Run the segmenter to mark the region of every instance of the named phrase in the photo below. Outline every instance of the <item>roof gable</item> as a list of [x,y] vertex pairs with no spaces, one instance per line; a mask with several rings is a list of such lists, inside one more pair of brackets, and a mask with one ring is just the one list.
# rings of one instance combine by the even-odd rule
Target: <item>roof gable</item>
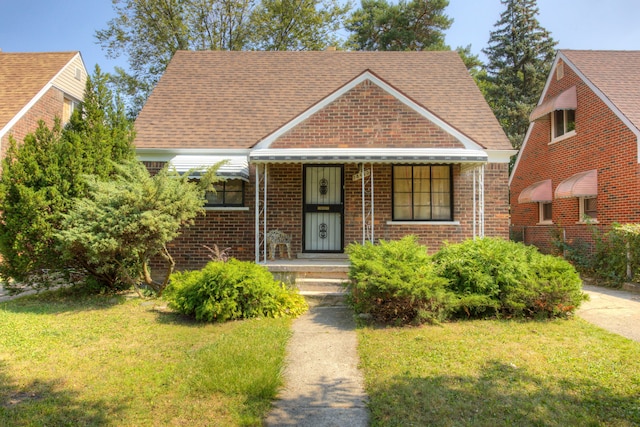
[[636,135],[640,136],[640,79],[640,51],[596,51],[560,50],[554,66],[561,59],[577,73],[580,77]]
[[463,140],[492,150],[510,150],[511,146],[494,115],[456,52],[342,52],[338,51],[290,52],[192,52],[178,51],[136,120],[136,147],[143,149],[247,149],[255,146],[331,98],[364,73],[380,81],[380,87],[396,92],[412,104],[411,108],[420,109]]
[[[640,80],[640,51],[608,51],[586,50],[558,50],[544,88],[538,102],[538,106],[542,105],[551,87],[556,80],[556,72],[558,65],[562,62],[566,67],[570,67],[576,74],[612,111],[637,137],[640,145]],[[522,154],[526,148],[534,124],[531,122],[509,179],[509,185],[516,173]],[[640,163],[640,149],[637,156]]]
[[483,148],[466,136],[367,70],[363,73],[280,128],[256,145],[255,149],[274,148],[298,148],[310,146],[320,148],[370,147],[443,148],[457,147],[477,150]]
[[11,128],[13,124],[29,107],[33,103],[49,89],[58,76],[62,73],[66,66],[78,56],[78,52],[13,53],[0,52],[0,101],[0,136],[4,135],[7,129]]

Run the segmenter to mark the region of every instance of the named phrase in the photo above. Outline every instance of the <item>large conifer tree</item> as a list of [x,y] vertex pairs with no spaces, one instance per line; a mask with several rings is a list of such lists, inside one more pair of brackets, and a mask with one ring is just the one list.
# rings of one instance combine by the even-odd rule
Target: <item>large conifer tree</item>
[[519,149],[524,139],[529,123],[528,117],[538,100],[543,88],[555,54],[555,42],[548,31],[541,27],[536,17],[539,11],[535,0],[500,0],[506,8],[495,25],[495,30],[491,32],[488,47],[482,51],[488,56],[485,79],[480,85],[484,92],[485,96],[510,140],[514,148]]
[[71,120],[63,129],[58,118],[51,130],[41,121],[37,130],[20,142],[10,139],[10,145],[3,160],[0,178],[0,209],[2,216],[0,223],[0,252],[2,256],[0,267],[0,278],[27,281],[42,271],[54,271],[64,269],[54,235],[55,230],[59,227],[62,216],[70,207],[75,198],[83,197],[86,192],[86,175],[96,175],[102,179],[114,174],[114,164],[136,158],[133,146],[133,124],[127,120],[123,105],[117,101],[107,86],[107,78],[97,66],[94,74],[88,78],[85,90],[85,100],[73,114]]

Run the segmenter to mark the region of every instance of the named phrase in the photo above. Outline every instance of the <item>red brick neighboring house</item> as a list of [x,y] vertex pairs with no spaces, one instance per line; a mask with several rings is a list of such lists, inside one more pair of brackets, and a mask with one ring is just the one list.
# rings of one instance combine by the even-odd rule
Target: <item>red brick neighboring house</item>
[[263,235],[274,229],[290,235],[292,254],[342,253],[348,243],[398,238],[413,233],[434,252],[446,241],[455,242],[482,235],[508,237],[508,161],[514,150],[456,52],[182,52],[177,52],[136,120],[138,156],[153,170],[168,162],[180,172],[227,158],[228,162],[218,173],[226,179],[210,197],[206,215],[171,244],[179,268],[198,268],[208,261],[206,246],[231,247],[231,256],[262,262],[267,254]]
[[4,157],[11,135],[20,143],[27,134],[35,131],[39,120],[44,120],[48,126],[52,127],[56,116],[61,118],[64,122],[68,120],[75,105],[83,99],[87,75],[86,68],[79,52],[10,53],[0,52],[0,156]]
[[572,245],[592,242],[592,227],[605,229],[615,222],[624,223],[640,222],[640,153],[638,149],[640,138],[640,51],[595,51],[559,50],[538,105],[530,117],[531,123],[510,178],[512,226],[513,236],[548,252],[555,251],[554,241],[563,241]]

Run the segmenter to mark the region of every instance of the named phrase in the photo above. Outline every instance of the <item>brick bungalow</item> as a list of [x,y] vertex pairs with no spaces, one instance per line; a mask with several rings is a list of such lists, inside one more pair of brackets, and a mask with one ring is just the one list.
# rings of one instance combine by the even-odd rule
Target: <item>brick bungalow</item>
[[75,106],[83,99],[87,75],[86,68],[79,52],[6,53],[0,51],[0,157],[4,158],[10,135],[19,142],[36,129],[39,120],[44,120],[48,127],[52,127],[56,116],[64,122],[68,121]]
[[434,252],[446,241],[455,242],[476,236],[508,236],[508,162],[514,153],[498,122],[456,52],[194,52],[178,51],[136,120],[138,157],[153,171],[168,163],[180,172],[226,160],[218,175],[226,178],[208,198],[207,212],[171,244],[178,268],[199,268],[209,260],[206,246],[230,247],[232,257],[260,262],[266,259],[265,233],[278,229],[291,237],[292,254],[342,253],[348,243],[398,238],[413,233]]
[[592,226],[605,231],[613,223],[640,223],[640,153],[638,148],[640,137],[640,51],[597,51],[559,50],[538,105],[530,116],[531,123],[510,178],[512,227],[513,236],[546,252],[554,252],[554,241],[564,241],[572,245],[592,243]]

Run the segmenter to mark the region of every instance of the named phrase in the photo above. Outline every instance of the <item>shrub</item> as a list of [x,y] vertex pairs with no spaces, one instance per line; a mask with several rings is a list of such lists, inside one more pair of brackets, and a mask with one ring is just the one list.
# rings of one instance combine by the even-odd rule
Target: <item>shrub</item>
[[444,246],[433,258],[439,273],[449,281],[449,289],[459,297],[457,314],[464,314],[469,317],[486,317],[496,315],[512,317],[550,317],[566,315],[572,313],[586,297],[581,291],[581,279],[573,266],[563,259],[550,255],[543,255],[534,247],[494,238],[482,238]]
[[274,317],[296,316],[302,314],[308,308],[304,298],[295,291],[286,288],[282,283],[275,281],[271,273],[264,267],[251,262],[245,262],[231,259],[227,262],[210,262],[202,270],[176,273],[172,274],[170,283],[165,292],[165,299],[169,302],[169,306],[184,314],[192,316],[201,321],[221,322],[229,320],[259,317]]
[[425,247],[419,245],[413,235],[398,241],[381,241],[377,246],[368,242],[364,245],[352,243],[347,248],[351,263],[349,275],[351,281],[350,288],[354,307],[357,312],[370,314],[375,321],[402,323],[411,323],[436,322],[446,319],[454,301],[454,296],[446,290],[447,280],[437,276]]

